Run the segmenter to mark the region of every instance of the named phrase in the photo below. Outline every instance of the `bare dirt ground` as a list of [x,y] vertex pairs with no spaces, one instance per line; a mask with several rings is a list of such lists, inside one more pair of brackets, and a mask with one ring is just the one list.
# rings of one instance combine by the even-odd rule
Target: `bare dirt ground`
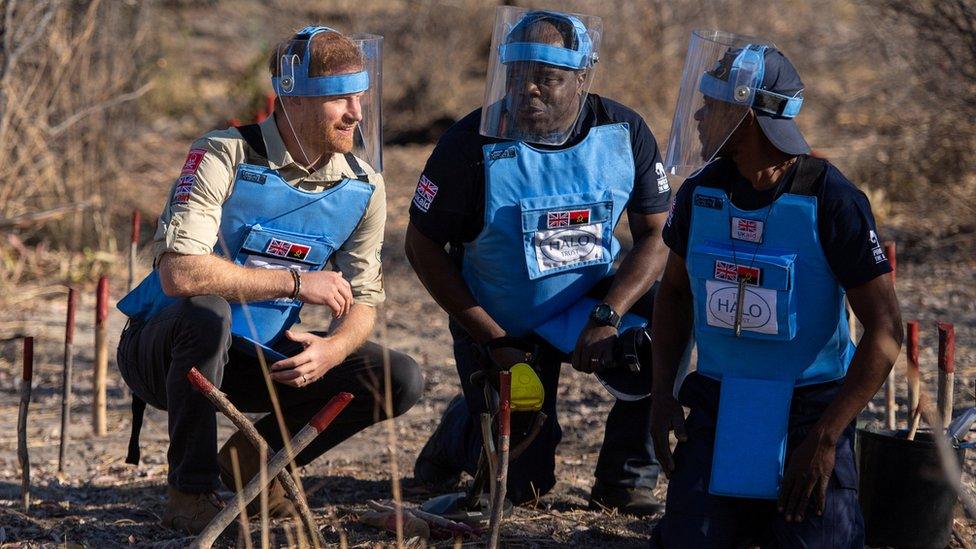
[[[191,541],[157,524],[165,502],[166,415],[150,408],[142,438],[143,462],[138,468],[123,463],[130,423],[128,401],[111,358],[109,389],[109,435],[97,439],[91,435],[91,387],[94,292],[87,288],[80,304],[76,345],[73,418],[67,470],[62,478],[57,476],[64,300],[60,288],[27,288],[12,301],[0,325],[2,348],[0,372],[0,543],[7,547],[69,544],[85,546],[145,545],[182,546]],[[357,524],[357,514],[366,510],[366,499],[391,499],[391,462],[395,458],[407,502],[418,503],[429,497],[412,481],[412,462],[457,387],[445,317],[416,279],[402,254],[402,238],[415,179],[430,149],[424,145],[388,149],[387,166],[390,211],[384,255],[388,293],[385,344],[417,357],[427,378],[424,400],[393,424],[394,447],[389,424],[379,425],[354,437],[302,471],[304,486],[329,542],[364,547],[393,543],[392,535]],[[508,547],[644,547],[655,522],[585,510],[602,433],[602,421],[612,401],[592,378],[565,367],[560,392],[560,419],[565,432],[557,461],[558,484],[552,492],[518,511],[502,530]],[[935,352],[934,321],[942,320],[956,323],[956,407],[971,404],[976,331],[976,267],[971,255],[962,261],[950,235],[921,235],[895,225],[887,232],[905,242],[898,258],[898,289],[906,319],[917,318],[922,322],[922,363],[930,391],[934,386]],[[28,514],[19,507],[20,473],[16,458],[16,422],[20,368],[19,333],[36,336],[36,366],[29,424],[33,504]],[[973,542],[973,522],[960,513],[954,547]],[[110,344],[113,349],[125,318],[114,309],[111,314]],[[861,421],[880,427],[880,393]],[[125,271],[120,267],[113,279],[112,300],[120,298]],[[272,530],[274,545],[287,545],[289,532],[280,524]],[[975,457],[967,459],[964,484],[972,491]],[[320,314],[308,314],[305,328],[322,327],[326,319]],[[234,430],[225,420],[219,427],[221,441]],[[902,421],[906,410],[902,384],[899,391]],[[227,534],[220,542],[232,546],[237,539]],[[663,498],[667,482],[662,477],[657,489]],[[257,523],[252,523],[252,535],[257,539]]]

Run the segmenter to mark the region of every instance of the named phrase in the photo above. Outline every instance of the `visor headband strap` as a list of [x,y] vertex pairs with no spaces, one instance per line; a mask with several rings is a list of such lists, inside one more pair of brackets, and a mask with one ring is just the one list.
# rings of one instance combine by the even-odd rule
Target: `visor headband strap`
[[288,76],[278,77],[273,77],[272,82],[275,92],[280,96],[310,96],[314,97],[348,95],[363,92],[369,88],[369,76],[367,70],[352,73],[314,77],[300,77],[300,67],[292,81],[288,82]]
[[516,43],[503,44],[500,48],[500,61],[504,64],[516,62],[538,62],[571,69],[581,69],[591,66],[594,60],[588,53],[536,42],[520,42]]

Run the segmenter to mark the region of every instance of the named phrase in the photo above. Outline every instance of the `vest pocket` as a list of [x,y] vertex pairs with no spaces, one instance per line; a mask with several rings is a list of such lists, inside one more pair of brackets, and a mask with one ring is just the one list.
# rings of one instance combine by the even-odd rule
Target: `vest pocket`
[[[269,269],[295,269],[303,272],[320,270],[337,247],[329,239],[255,225],[249,227],[248,232],[234,258],[235,263],[247,267]],[[280,298],[270,301],[246,303],[254,327],[243,312],[245,304],[232,304],[233,321],[232,332],[255,340],[267,346],[279,338],[282,332],[296,322],[303,302],[287,298]]]
[[776,253],[756,254],[754,259],[751,253],[737,253],[733,256],[731,248],[723,245],[699,245],[692,248],[687,264],[695,300],[697,330],[733,336],[738,304],[738,281],[741,276],[746,280],[743,302],[741,337],[771,340],[791,340],[796,336],[797,328],[796,300],[794,288],[796,253]]
[[523,250],[529,278],[533,280],[552,274],[588,266],[609,264],[612,260],[613,224],[613,204],[610,190],[564,195],[527,198],[519,200],[522,228]]

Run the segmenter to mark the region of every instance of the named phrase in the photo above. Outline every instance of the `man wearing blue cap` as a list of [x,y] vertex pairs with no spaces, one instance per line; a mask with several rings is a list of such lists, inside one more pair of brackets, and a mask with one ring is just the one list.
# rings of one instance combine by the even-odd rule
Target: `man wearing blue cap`
[[[890,273],[867,198],[829,162],[814,157],[794,121],[803,101],[803,83],[786,57],[772,45],[759,40],[711,31],[696,31],[692,36],[666,161],[673,173],[688,176],[674,200],[663,236],[670,253],[654,310],[654,386],[652,427],[655,449],[670,480],[665,514],[651,538],[656,547],[863,547],[863,523],[857,502],[857,474],[853,455],[854,419],[884,382],[901,346],[901,319]],[[687,375],[674,397],[679,356],[675,351],[693,334],[698,346],[697,371]],[[865,331],[856,348],[850,340],[845,295]],[[672,456],[668,438],[672,428],[679,442]],[[686,420],[681,405],[691,409]]]
[[[439,426],[417,458],[415,476],[429,486],[448,490],[457,484],[462,470],[474,475],[482,445],[477,419],[486,409],[486,397],[471,379],[491,363],[505,369],[531,358],[544,388],[544,422],[527,449],[511,461],[507,494],[516,505],[545,494],[555,485],[555,451],[562,435],[556,416],[556,390],[562,361],[587,374],[614,367],[613,348],[620,329],[644,324],[649,317],[649,290],[663,268],[664,249],[660,236],[671,191],[654,138],[641,116],[625,106],[588,92],[598,55],[601,30],[599,17],[501,7],[498,11],[488,75],[485,105],[459,121],[443,135],[424,167],[411,208],[405,248],[411,264],[434,298],[448,314],[463,394],[449,405]],[[649,390],[631,401],[619,396],[608,418],[591,498],[593,508],[609,507],[636,514],[651,514],[661,507],[652,494],[659,470],[649,436]],[[634,244],[614,275],[612,266],[621,249],[612,232],[626,209]],[[513,413],[513,444],[533,428],[530,420],[521,426]],[[507,344],[514,337],[539,349],[528,358],[523,348]]]
[[[295,458],[303,466],[348,437],[381,420],[406,412],[419,398],[423,384],[417,364],[407,356],[366,341],[375,321],[375,308],[384,298],[380,253],[385,221],[385,193],[381,171],[378,73],[380,36],[347,37],[327,27],[307,27],[275,49],[269,66],[277,98],[274,115],[259,124],[211,132],[194,142],[170,195],[155,237],[155,270],[118,305],[129,318],[118,349],[118,367],[134,395],[134,422],[128,462],[138,463],[138,431],[145,402],[169,412],[168,503],[162,518],[164,525],[196,534],[222,507],[214,492],[221,479],[230,490],[236,488],[232,457],[236,452],[241,482],[247,483],[260,469],[259,453],[240,432],[233,434],[218,453],[215,408],[187,382],[187,372],[195,366],[244,412],[270,412],[254,425],[275,452],[283,447],[281,425],[294,434],[338,392],[351,392],[356,397],[324,433]],[[327,306],[334,319],[328,332],[293,332],[302,304]],[[271,516],[291,516],[295,509],[276,480],[268,489]],[[392,410],[382,404],[386,390],[392,394]],[[384,388],[384,365],[389,366],[391,384]],[[261,359],[270,367],[270,381]]]

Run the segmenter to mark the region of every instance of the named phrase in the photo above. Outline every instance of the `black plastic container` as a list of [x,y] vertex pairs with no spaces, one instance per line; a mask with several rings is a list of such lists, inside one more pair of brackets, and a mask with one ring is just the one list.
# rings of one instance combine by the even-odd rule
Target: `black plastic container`
[[[938,451],[930,433],[918,433],[914,441],[906,440],[906,432],[880,433],[859,429],[857,435],[857,451],[860,477],[859,498],[865,522],[867,544],[873,546],[889,546],[899,548],[945,548],[950,540],[957,496],[942,470]],[[961,465],[964,460],[966,449],[953,448]]]

